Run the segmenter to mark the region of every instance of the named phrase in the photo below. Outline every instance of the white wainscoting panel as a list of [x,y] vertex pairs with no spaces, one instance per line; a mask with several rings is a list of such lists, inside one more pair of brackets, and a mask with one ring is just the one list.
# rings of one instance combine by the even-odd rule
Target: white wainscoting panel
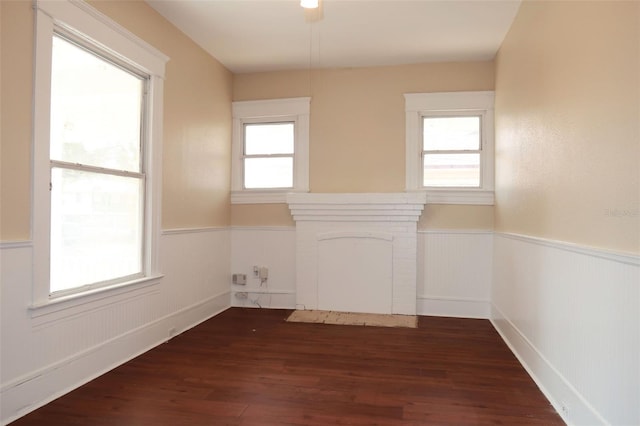
[[231,255],[230,248],[230,228],[205,228],[196,230],[171,230],[163,232],[163,243],[161,247],[161,264],[167,286],[167,294],[168,312],[176,312],[214,295],[229,292]]
[[492,231],[478,230],[420,230],[418,234],[418,255],[417,314],[422,315],[459,317],[468,318],[489,318],[493,251],[492,244]]
[[498,234],[494,236],[494,284],[492,292],[492,320],[496,328],[567,423],[578,425],[640,425],[640,257],[620,255],[575,245],[510,234]]
[[50,319],[31,317],[32,246],[28,244],[0,244],[1,333],[2,339],[0,362],[0,424],[5,424],[41,406],[197,324],[229,307],[229,272],[230,256],[229,229],[205,229],[163,233],[161,240],[161,263],[164,276],[158,284],[131,291],[126,297],[104,298],[101,303],[91,305],[91,309],[76,307],[67,315],[57,314]]
[[[270,227],[260,226],[248,227],[233,226],[231,232],[231,273],[247,274],[247,285],[231,285],[232,294],[231,299],[232,306],[244,307],[281,308],[295,309],[295,227]],[[261,280],[253,277],[253,266],[265,267],[269,268],[269,276],[265,283],[261,284]]]

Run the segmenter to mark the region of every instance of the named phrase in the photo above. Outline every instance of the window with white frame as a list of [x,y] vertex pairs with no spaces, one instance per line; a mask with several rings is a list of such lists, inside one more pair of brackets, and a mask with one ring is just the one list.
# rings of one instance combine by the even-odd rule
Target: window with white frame
[[159,231],[159,176],[162,104],[162,81],[166,57],[83,2],[37,2],[34,135],[34,308],[136,283],[148,282],[159,277],[157,262],[157,238]]
[[256,101],[241,101],[233,103],[232,203],[283,203],[288,192],[308,192],[308,154],[310,98],[288,98]]
[[458,204],[494,204],[493,183],[493,92],[445,92],[443,93],[405,94],[406,118],[406,186],[408,191],[427,191],[427,203]]

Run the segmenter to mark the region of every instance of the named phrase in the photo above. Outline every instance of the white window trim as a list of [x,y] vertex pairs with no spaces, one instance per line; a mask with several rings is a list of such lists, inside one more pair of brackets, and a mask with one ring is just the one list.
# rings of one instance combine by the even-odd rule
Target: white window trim
[[[233,122],[232,163],[232,182],[231,200],[233,204],[286,203],[286,194],[293,192],[309,192],[309,131],[310,105],[311,97],[291,98],[232,102]],[[245,123],[270,122],[279,122],[290,121],[295,122],[294,164],[293,177],[293,188],[279,189],[243,189],[243,127]]]
[[[475,92],[457,92],[415,93],[405,94],[406,130],[406,190],[410,192],[417,191],[426,193],[428,204],[457,204],[494,205],[494,91],[477,91]],[[460,113],[462,112],[479,113],[483,114],[482,131],[483,148],[481,156],[482,184],[481,188],[445,188],[441,189],[425,188],[421,184],[422,168],[422,146],[421,123],[422,117],[432,114]]]
[[[35,44],[33,138],[32,223],[33,245],[33,293],[31,305],[32,317],[74,307],[101,299],[102,292],[112,295],[128,292],[133,288],[156,282],[162,277],[159,266],[159,246],[161,219],[161,179],[163,96],[163,83],[166,63],[169,58],[84,2],[73,0],[35,2]],[[121,283],[57,297],[50,296],[50,229],[51,197],[49,189],[50,175],[50,112],[52,37],[57,27],[93,45],[150,76],[148,99],[149,109],[146,116],[145,155],[146,184],[145,193],[145,252],[143,260],[144,277]]]

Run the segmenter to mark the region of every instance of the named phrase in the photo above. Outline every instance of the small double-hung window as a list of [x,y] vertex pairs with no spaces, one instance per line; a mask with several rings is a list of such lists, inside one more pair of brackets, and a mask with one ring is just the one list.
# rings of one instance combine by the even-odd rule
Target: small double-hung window
[[288,192],[308,192],[308,154],[310,98],[288,98],[256,101],[241,101],[233,103],[232,190],[232,203],[284,203]]
[[295,122],[277,122],[273,123],[244,123],[243,189],[278,189],[293,188],[293,177],[295,146]]
[[406,124],[406,187],[408,191],[426,191],[428,203],[451,204],[494,204],[493,141],[493,92],[445,92],[443,93],[405,94]]

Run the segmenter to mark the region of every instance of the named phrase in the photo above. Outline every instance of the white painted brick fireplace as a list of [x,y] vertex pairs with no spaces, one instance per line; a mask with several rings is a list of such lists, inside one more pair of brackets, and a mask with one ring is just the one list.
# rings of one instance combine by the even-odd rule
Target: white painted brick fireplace
[[424,193],[374,193],[340,194],[297,193],[289,194],[287,200],[296,224],[296,308],[301,309],[316,309],[340,311],[416,315],[417,253],[417,222],[423,210],[426,198]]

